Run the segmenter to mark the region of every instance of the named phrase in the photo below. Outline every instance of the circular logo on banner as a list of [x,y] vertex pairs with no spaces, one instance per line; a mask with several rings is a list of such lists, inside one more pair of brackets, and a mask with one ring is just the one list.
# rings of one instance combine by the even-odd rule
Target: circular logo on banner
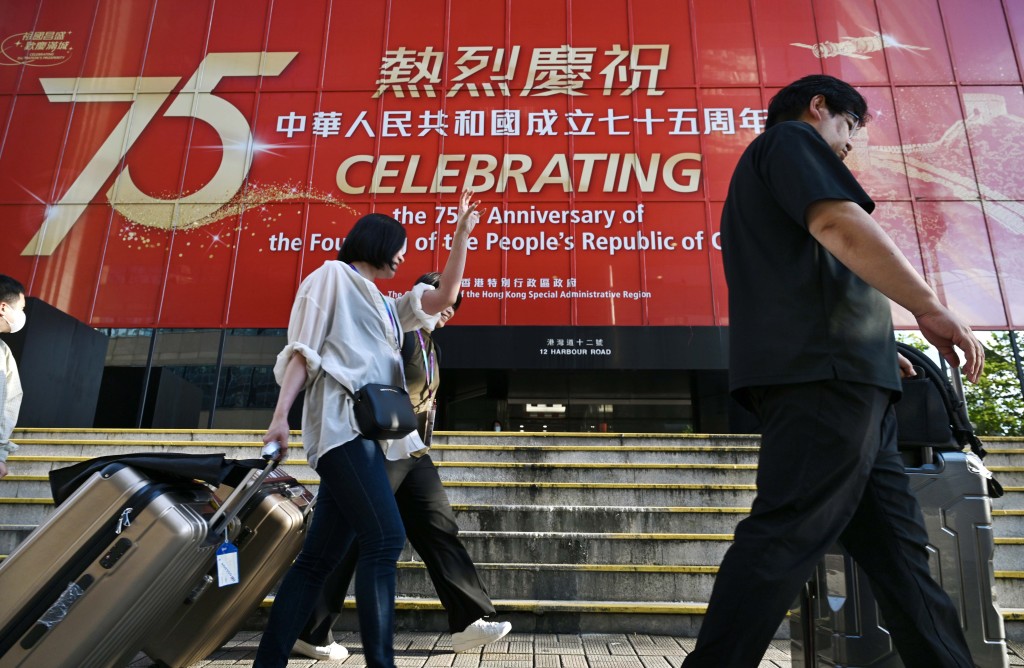
[[45,67],[58,65],[70,59],[73,49],[70,42],[71,31],[36,31],[11,35],[5,38],[0,44],[0,65],[25,65]]

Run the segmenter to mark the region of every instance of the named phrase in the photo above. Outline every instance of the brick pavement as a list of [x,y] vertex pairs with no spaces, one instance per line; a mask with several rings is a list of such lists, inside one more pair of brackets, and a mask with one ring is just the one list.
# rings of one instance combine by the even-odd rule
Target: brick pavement
[[[399,632],[395,639],[397,668],[678,668],[695,641],[691,638],[629,634],[553,634],[513,633],[501,640],[476,651],[455,655],[451,649],[450,636],[445,633],[417,632]],[[252,631],[239,633],[220,650],[195,666],[209,668],[251,665],[261,633]],[[337,640],[350,650],[351,654],[344,662],[330,662],[294,657],[288,664],[290,668],[318,665],[356,668],[365,666],[357,632],[336,633]],[[776,640],[760,664],[760,668],[790,668],[789,641]],[[1024,666],[1024,646],[1010,642],[1010,666]],[[130,668],[147,668],[153,664],[142,655],[130,664]]]

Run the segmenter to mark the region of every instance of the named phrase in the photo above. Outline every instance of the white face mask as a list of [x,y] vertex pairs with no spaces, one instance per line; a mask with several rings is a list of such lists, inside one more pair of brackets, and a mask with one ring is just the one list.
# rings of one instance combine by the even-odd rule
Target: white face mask
[[10,327],[10,332],[13,333],[20,331],[24,326],[26,322],[26,316],[24,311],[8,306],[7,310],[7,314],[0,316],[7,322]]

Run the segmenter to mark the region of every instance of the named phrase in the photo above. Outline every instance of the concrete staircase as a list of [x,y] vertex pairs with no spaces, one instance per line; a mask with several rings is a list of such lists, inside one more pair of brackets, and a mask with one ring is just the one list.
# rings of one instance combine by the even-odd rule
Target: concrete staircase
[[[752,436],[454,432],[439,432],[432,450],[462,529],[463,538],[502,617],[524,632],[618,632],[693,636],[698,629],[721,557],[730,543],[734,526],[748,511],[753,495],[758,440]],[[231,458],[252,458],[256,453],[262,431],[116,431],[22,430],[13,437],[23,448],[10,458],[11,475],[0,481],[0,555],[6,555],[52,511],[47,471],[100,455],[149,451],[225,453]],[[1011,640],[1024,638],[1024,439],[986,439],[990,455],[986,460],[1008,492],[994,503],[996,589]],[[399,623],[403,628],[445,629],[445,619],[423,564],[407,549],[399,565]],[[308,468],[295,441],[286,468],[311,489],[317,486],[317,474]],[[347,628],[355,624],[355,614],[342,617]],[[788,628],[785,623],[778,634],[785,638]]]

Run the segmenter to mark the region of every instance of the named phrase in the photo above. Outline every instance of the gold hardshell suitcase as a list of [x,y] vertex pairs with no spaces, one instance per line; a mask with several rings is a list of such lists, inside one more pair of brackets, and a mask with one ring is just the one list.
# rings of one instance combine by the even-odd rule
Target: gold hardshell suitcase
[[278,583],[301,549],[306,533],[306,524],[314,504],[314,497],[308,490],[281,469],[277,469],[262,483],[261,488],[238,514],[238,526],[229,530],[238,549],[240,582],[233,585],[218,588],[216,581],[216,568],[211,557],[207,570],[193,582],[189,595],[176,605],[170,617],[157,632],[147,638],[142,650],[160,666],[183,667],[204,659],[224,644],[256,610],[268,592]]
[[[164,478],[111,457],[84,463],[97,465],[79,478],[67,499],[55,493],[59,506],[0,566],[0,668],[19,666],[57,668],[103,668],[127,665],[140,650],[147,636],[169,613],[171,602],[185,598],[198,573],[204,572],[218,547],[220,528],[229,522],[261,479],[275,467],[272,461],[260,475],[248,468],[236,493],[219,505],[212,487],[179,475]],[[219,465],[226,470],[235,464],[218,455]],[[177,464],[189,456],[171,455]]]

